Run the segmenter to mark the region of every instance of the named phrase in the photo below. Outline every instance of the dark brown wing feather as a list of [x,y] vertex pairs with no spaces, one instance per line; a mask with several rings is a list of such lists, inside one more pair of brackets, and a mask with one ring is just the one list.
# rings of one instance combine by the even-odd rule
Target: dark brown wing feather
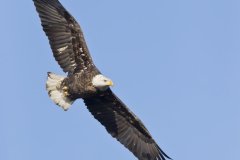
[[83,69],[87,69],[88,67],[93,65],[92,59],[90,55],[81,29],[79,25],[76,21],[70,14],[61,4],[58,0],[33,0],[40,17],[42,26],[44,31],[48,37],[51,48],[53,52],[55,58],[58,63],[65,72],[73,73],[74,71]]
[[165,160],[165,157],[169,158],[159,147],[151,136],[150,134],[143,124],[124,104],[120,99],[115,96],[109,88],[107,91],[95,96],[90,98],[84,99],[84,101],[88,109],[92,114],[106,129],[109,133],[127,148],[140,160]]

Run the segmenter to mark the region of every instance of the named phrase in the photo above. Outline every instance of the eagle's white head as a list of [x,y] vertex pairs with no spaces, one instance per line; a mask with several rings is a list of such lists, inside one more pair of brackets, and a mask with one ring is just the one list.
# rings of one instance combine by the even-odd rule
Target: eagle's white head
[[101,74],[97,74],[99,75],[94,76],[92,80],[92,83],[94,87],[102,91],[105,91],[109,86],[113,86],[113,84],[112,80],[106,77]]

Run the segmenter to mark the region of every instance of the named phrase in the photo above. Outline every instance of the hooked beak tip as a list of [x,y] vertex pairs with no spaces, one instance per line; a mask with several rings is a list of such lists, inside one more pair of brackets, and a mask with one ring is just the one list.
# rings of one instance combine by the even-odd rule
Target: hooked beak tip
[[109,81],[108,84],[110,86],[114,86],[113,82],[111,81]]

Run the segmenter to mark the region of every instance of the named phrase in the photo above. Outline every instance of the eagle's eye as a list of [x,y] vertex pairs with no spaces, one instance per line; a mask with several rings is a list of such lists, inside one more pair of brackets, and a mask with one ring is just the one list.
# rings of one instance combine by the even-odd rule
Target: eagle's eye
[[107,82],[106,78],[104,81],[105,82]]

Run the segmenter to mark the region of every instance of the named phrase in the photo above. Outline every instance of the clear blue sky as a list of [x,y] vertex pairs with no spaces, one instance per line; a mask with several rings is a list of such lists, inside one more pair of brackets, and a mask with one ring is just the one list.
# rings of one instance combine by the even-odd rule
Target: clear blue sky
[[[196,1],[188,0],[153,0],[149,1],[129,0],[114,1],[110,0],[60,0],[63,4],[81,24],[90,50],[96,64],[102,72],[113,80],[115,84],[114,91],[142,120],[163,150],[175,160],[240,160],[240,0],[200,0]],[[0,95],[1,99],[0,112],[0,160],[127,160],[136,159],[133,155],[109,135],[87,110],[81,100],[75,102],[67,113],[56,106],[49,98],[45,89],[46,76],[48,71],[63,74],[53,57],[46,37],[41,28],[39,18],[31,0],[18,1],[2,1],[0,6],[1,50],[0,66],[1,70],[1,88]]]

